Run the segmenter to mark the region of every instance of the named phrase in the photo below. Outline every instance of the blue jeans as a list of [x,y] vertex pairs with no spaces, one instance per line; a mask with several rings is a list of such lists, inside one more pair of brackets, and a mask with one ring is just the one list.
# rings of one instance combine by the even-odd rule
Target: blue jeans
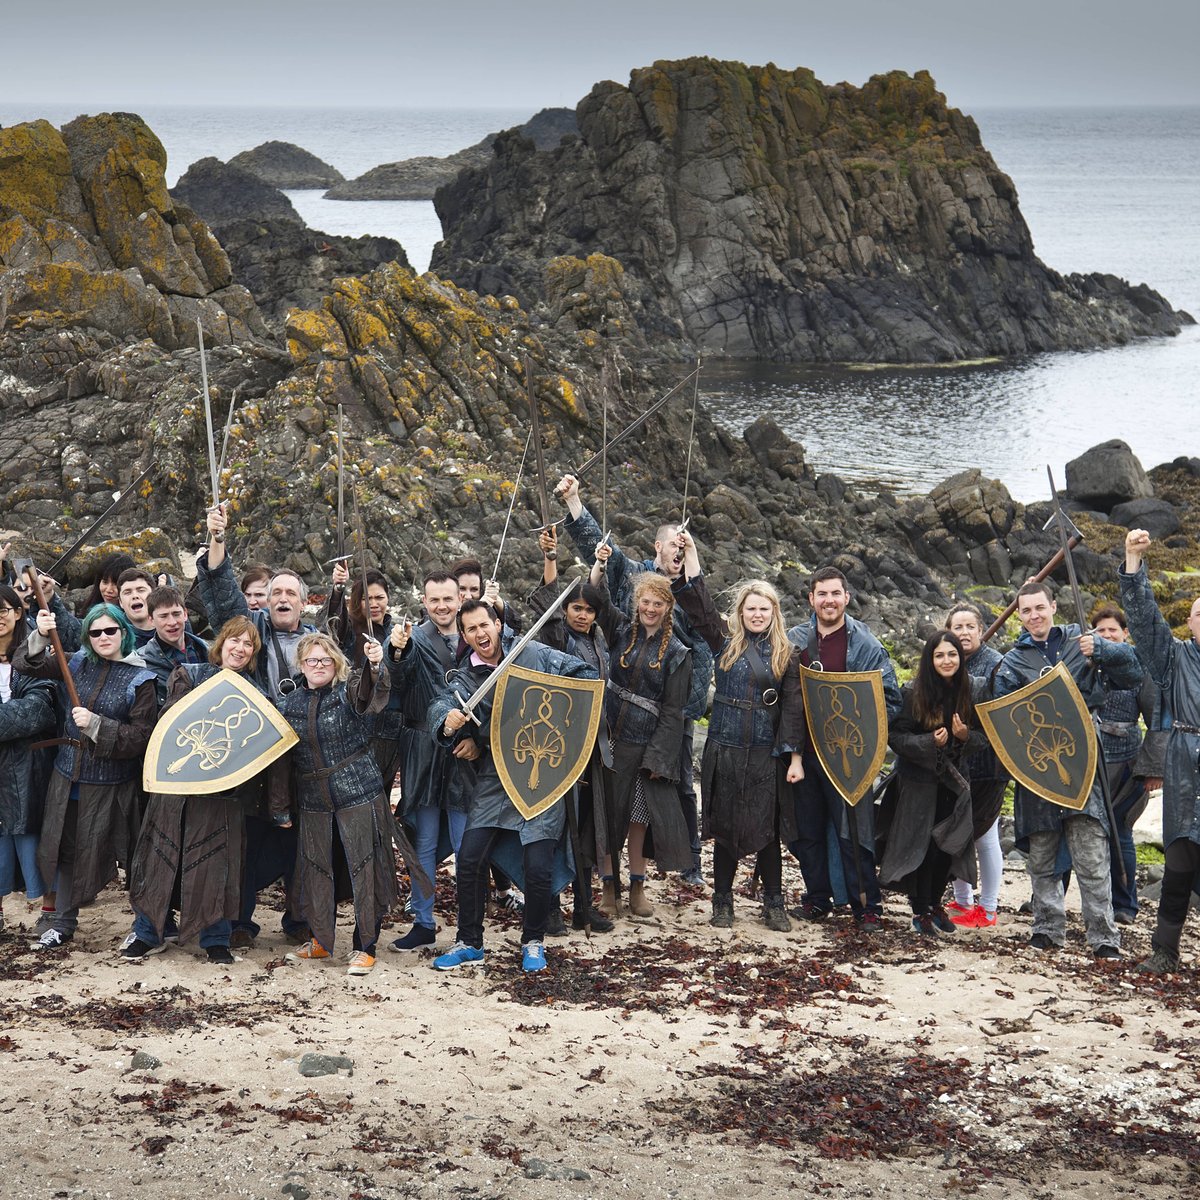
[[26,895],[31,901],[45,894],[45,886],[36,861],[39,838],[37,834],[17,834],[13,835],[0,835],[0,899],[12,893],[15,887],[15,866],[19,862],[24,881]]
[[[455,811],[444,811],[437,807],[429,806],[414,809],[410,818],[415,827],[414,845],[420,865],[432,883],[436,883],[437,855],[442,816],[447,819],[450,842],[456,857],[459,853],[468,818],[468,813]],[[433,893],[425,894],[414,881],[412,892],[414,923],[429,928],[435,928],[434,907],[434,897]]]
[[[203,949],[216,946],[229,947],[233,923],[227,919],[220,919],[202,930],[199,936],[199,946]],[[132,931],[137,939],[150,946],[157,946],[161,941],[151,920],[136,911]],[[173,913],[168,916],[167,930],[174,925]]]

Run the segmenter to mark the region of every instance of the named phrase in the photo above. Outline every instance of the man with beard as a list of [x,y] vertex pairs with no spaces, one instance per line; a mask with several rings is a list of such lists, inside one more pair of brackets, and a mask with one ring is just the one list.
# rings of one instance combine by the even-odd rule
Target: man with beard
[[[684,727],[679,770],[678,793],[692,850],[693,866],[680,877],[690,885],[701,887],[699,826],[693,764],[694,721],[707,711],[709,690],[713,673],[713,654],[706,642],[695,632],[691,619],[677,604],[673,612],[673,633],[691,651],[692,663],[691,685],[683,711]],[[678,539],[679,524],[668,523],[658,526],[655,537],[655,558],[632,561],[614,545],[606,566],[608,586],[613,605],[626,612],[630,611],[633,577],[644,571],[656,572],[675,582],[683,577],[684,550]],[[582,558],[591,564],[603,534],[596,520],[581,500],[578,480],[574,476],[564,475],[554,490],[567,506],[570,518],[563,524]]]
[[[489,742],[490,713],[495,691],[479,702],[474,713],[480,723],[477,728],[454,694],[471,695],[503,659],[502,622],[492,607],[481,600],[467,600],[458,613],[458,627],[471,652],[463,667],[453,673],[428,711],[431,735],[440,745],[453,747],[465,738],[473,744],[479,765],[471,800],[469,823],[457,855],[458,929],[455,945],[434,960],[436,970],[450,970],[484,960],[483,933],[489,859],[501,842],[519,842],[524,873],[525,902],[522,938],[522,967],[527,973],[545,969],[544,935],[552,897],[554,859],[565,828],[567,799],[527,820],[509,798],[498,773]],[[576,658],[531,641],[514,660],[524,668],[567,677],[597,679],[597,671]]]
[[[479,750],[476,740],[466,735],[449,748],[431,739],[427,718],[430,704],[444,688],[447,673],[454,669],[459,642],[457,619],[460,602],[459,584],[449,572],[438,569],[425,577],[421,596],[427,618],[413,628],[407,644],[399,649],[389,641],[387,657],[392,676],[392,689],[403,696],[404,724],[400,731],[402,820],[413,832],[413,840],[419,862],[430,880],[435,881],[437,863],[452,851],[457,854],[466,825]],[[412,898],[414,923],[408,933],[392,942],[390,948],[398,952],[416,950],[437,940],[433,897],[414,884]]]
[[[251,611],[226,554],[226,542],[215,537],[227,530],[227,519],[222,505],[207,511],[208,546],[197,558],[197,581],[203,603],[213,627],[219,629],[234,616],[248,616],[264,645],[255,669],[255,681],[266,695],[277,700],[297,689],[296,647],[304,635],[317,632],[313,625],[302,622],[302,609],[308,593],[304,582],[292,572],[278,571],[270,580],[266,609]],[[260,930],[253,918],[258,891],[282,877],[291,897],[291,884],[295,863],[297,838],[295,829],[276,826],[265,809],[246,815],[246,849],[241,911],[230,944],[234,949],[249,946]],[[290,941],[298,943],[308,940],[307,926],[289,909],[282,918],[282,928]]]
[[[837,852],[858,929],[871,934],[879,931],[882,900],[875,867],[873,814],[869,804],[858,805],[853,816],[816,756],[809,730],[802,756],[803,777],[794,787],[798,840],[789,846],[799,861],[807,890],[800,906],[791,912],[800,919],[815,921],[824,919],[832,909],[833,893],[830,864],[829,828],[831,823],[837,834]],[[888,719],[900,711],[901,697],[893,665],[881,643],[863,623],[846,614],[851,595],[845,574],[831,565],[814,572],[808,597],[812,613],[809,623],[788,629],[787,639],[801,649],[801,660],[807,667],[819,662],[824,670],[834,672],[881,672]],[[861,866],[862,882],[858,881],[857,866]],[[865,894],[865,908],[859,896]]]

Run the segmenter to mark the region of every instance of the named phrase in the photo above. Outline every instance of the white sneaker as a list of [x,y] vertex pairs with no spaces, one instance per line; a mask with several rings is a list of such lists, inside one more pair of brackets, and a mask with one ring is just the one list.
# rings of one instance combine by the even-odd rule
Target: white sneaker
[[73,938],[73,934],[64,934],[54,927],[44,933],[41,937],[29,944],[29,948],[35,950],[50,950],[59,949]]

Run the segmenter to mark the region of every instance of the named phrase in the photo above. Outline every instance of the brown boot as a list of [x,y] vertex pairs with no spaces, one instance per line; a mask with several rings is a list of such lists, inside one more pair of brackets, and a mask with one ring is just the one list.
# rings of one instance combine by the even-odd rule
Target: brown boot
[[629,909],[631,917],[641,919],[652,918],[655,911],[646,898],[644,881],[630,881],[629,898]]
[[614,880],[603,881],[602,892],[602,897],[599,907],[607,918],[614,920],[619,917]]

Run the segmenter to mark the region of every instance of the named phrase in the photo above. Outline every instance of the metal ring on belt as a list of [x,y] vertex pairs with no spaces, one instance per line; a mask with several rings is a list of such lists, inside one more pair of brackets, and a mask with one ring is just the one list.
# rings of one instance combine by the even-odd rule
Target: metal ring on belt
[[774,706],[778,701],[779,697],[778,690],[774,688],[768,688],[763,691],[761,705],[756,702],[733,697],[723,693],[714,693],[714,702],[718,701],[742,709],[750,710],[764,706],[769,707]]

